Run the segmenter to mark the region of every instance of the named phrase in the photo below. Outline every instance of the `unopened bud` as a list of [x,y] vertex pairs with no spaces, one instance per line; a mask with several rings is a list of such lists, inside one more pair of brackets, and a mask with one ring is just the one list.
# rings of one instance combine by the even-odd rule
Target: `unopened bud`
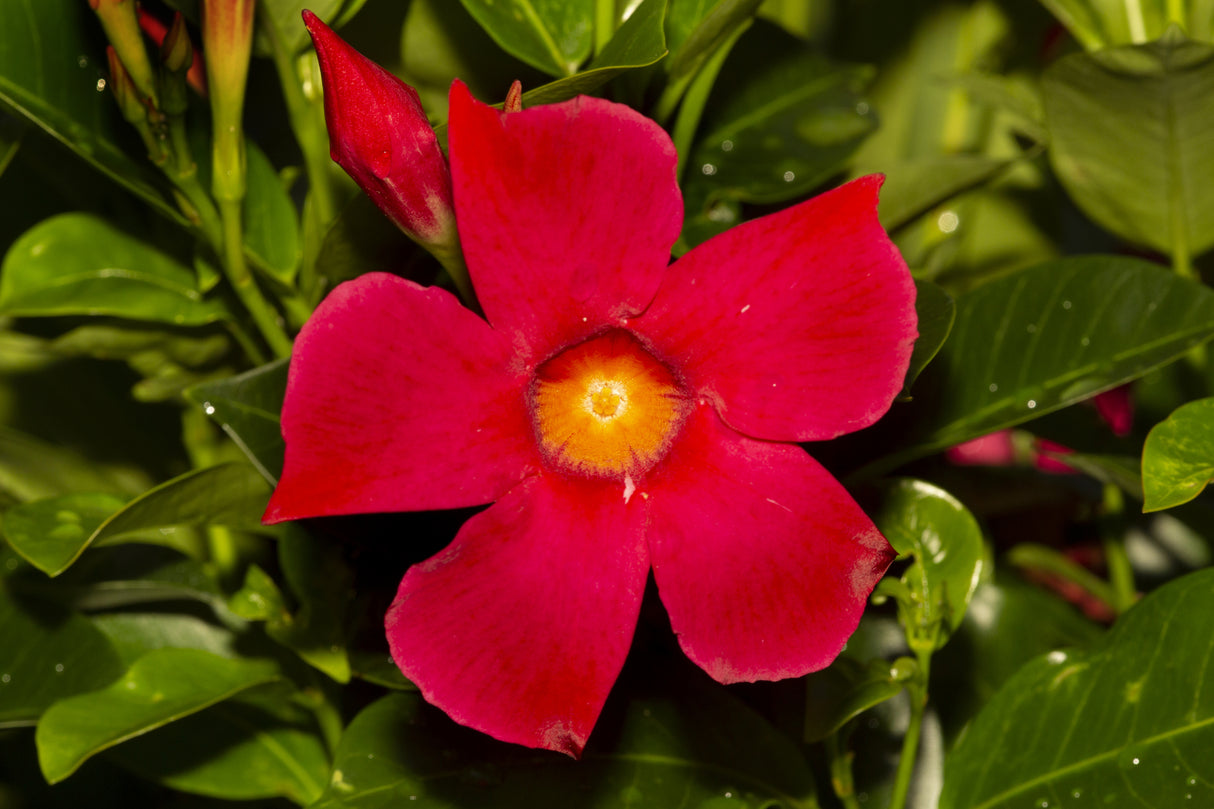
[[123,116],[139,133],[148,150],[149,158],[158,163],[163,163],[166,157],[164,147],[149,118],[149,109],[116,50],[112,45],[106,47],[109,75],[108,86],[111,90]]
[[324,87],[324,105],[332,157],[406,234],[434,250],[458,250],[449,168],[415,90],[355,50],[312,13],[304,10],[303,18],[317,50]]

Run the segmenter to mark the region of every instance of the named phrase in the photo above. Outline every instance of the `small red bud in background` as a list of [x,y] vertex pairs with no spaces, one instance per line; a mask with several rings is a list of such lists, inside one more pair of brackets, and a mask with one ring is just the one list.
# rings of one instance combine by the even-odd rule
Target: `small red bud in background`
[[455,249],[457,238],[448,165],[415,90],[350,46],[310,11],[303,11],[303,18],[317,50],[323,82],[325,116],[330,139],[331,156],[406,234],[430,248]]
[[171,70],[180,70],[179,60],[185,45],[189,46],[189,66],[187,72],[188,83],[199,95],[206,96],[206,87],[204,69],[200,54],[189,39],[182,16],[179,11],[174,15],[173,30],[180,26],[180,33],[170,36],[172,30],[159,19],[140,7],[138,14],[139,26],[146,35],[161,48],[162,62]]

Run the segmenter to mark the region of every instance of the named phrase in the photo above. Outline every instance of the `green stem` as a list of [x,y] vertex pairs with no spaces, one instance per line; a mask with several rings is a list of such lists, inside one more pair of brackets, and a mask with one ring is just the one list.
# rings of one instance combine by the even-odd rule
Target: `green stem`
[[1060,577],[1079,586],[1096,598],[1115,609],[1119,599],[1113,587],[1096,575],[1051,548],[1033,543],[1020,543],[1007,552],[1006,560],[1017,567],[1037,569]]
[[616,22],[616,5],[615,0],[595,0],[595,7],[594,52],[596,56],[601,53],[614,34]]
[[[191,405],[182,411],[182,440],[194,468],[206,468],[215,464],[217,460],[214,448],[215,431],[207,415],[199,407]],[[235,537],[229,529],[219,526],[206,526],[205,531],[209,559],[224,586],[235,587],[239,578],[240,555]]]
[[273,352],[278,357],[290,356],[292,344],[279,321],[278,316],[266,300],[251,273],[245,260],[243,248],[242,206],[240,200],[220,200],[219,206],[223,228],[224,266],[229,282]]
[[1184,0],[1167,0],[1167,17],[1169,22],[1176,24],[1186,29],[1188,29],[1186,17]]
[[1132,607],[1137,600],[1137,594],[1132,567],[1125,548],[1123,527],[1124,501],[1120,488],[1107,483],[1104,489],[1104,511],[1101,530],[1103,548],[1113,595],[1112,605],[1119,615]]
[[926,711],[930,670],[931,652],[916,650],[919,667],[917,675],[908,684],[908,694],[911,704],[911,712],[909,724],[904,738],[890,803],[888,809],[904,809],[916,763],[922,728],[923,719]]
[[230,333],[250,361],[255,365],[264,365],[268,360],[261,349],[241,324],[231,321],[226,325]]
[[826,738],[826,747],[830,768],[832,787],[836,795],[846,809],[860,809],[860,805],[855,792],[852,770],[852,755],[843,749],[847,735],[841,730]]

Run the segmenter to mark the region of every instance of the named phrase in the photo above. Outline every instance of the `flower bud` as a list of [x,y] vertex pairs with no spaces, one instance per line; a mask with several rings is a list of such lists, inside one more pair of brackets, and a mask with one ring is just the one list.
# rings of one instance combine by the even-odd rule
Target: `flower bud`
[[403,231],[432,250],[449,251],[456,248],[457,237],[449,172],[445,158],[415,90],[352,48],[310,11],[302,12],[316,49],[323,79],[325,116],[330,138],[332,157]]
[[154,71],[143,42],[136,16],[135,0],[89,0],[90,6],[99,18],[108,40],[115,50],[131,82],[142,97],[156,101],[157,97]]
[[111,45],[106,48],[108,64],[109,79],[107,84],[114,96],[124,119],[138,131],[148,151],[149,158],[158,165],[163,163],[166,158],[164,147],[150,119],[150,111],[116,49]]
[[140,7],[138,19],[140,28],[161,48],[161,61],[169,70],[176,71],[180,60],[184,57],[184,49],[187,45],[190,60],[186,76],[189,84],[199,95],[206,96],[205,76],[199,52],[195,48],[183,23],[179,27],[180,11],[175,14],[172,31],[180,31],[175,34],[155,16]]
[[213,145],[213,161],[212,190],[216,199],[228,201],[243,199],[246,191],[246,161],[242,125],[242,115],[252,44],[253,30],[254,0],[202,0],[202,39],[212,113]]

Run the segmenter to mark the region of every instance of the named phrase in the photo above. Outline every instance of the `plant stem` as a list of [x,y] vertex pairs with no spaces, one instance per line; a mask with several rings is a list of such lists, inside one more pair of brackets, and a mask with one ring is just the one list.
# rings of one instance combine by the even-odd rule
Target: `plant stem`
[[602,51],[615,33],[616,18],[616,5],[615,0],[595,0],[594,52],[596,56]]
[[1112,484],[1106,484],[1104,491],[1104,512],[1101,531],[1103,548],[1111,586],[1113,593],[1113,606],[1118,614],[1125,612],[1137,602],[1137,592],[1132,568],[1125,547],[1122,520],[1124,512],[1124,503],[1121,490]]
[[829,759],[832,787],[836,795],[846,809],[861,809],[855,793],[854,783],[851,766],[852,756],[843,749],[847,734],[841,729],[835,733],[830,735],[825,742]]
[[219,207],[223,227],[224,255],[224,266],[229,281],[276,357],[290,356],[292,344],[282,327],[275,312],[264,297],[248,267],[243,252],[242,206],[240,200],[220,200]]
[[904,739],[892,794],[888,809],[904,809],[916,763],[924,716],[927,704],[931,655],[929,651],[915,650],[919,665],[917,675],[909,681],[907,688],[911,711],[910,719]]

